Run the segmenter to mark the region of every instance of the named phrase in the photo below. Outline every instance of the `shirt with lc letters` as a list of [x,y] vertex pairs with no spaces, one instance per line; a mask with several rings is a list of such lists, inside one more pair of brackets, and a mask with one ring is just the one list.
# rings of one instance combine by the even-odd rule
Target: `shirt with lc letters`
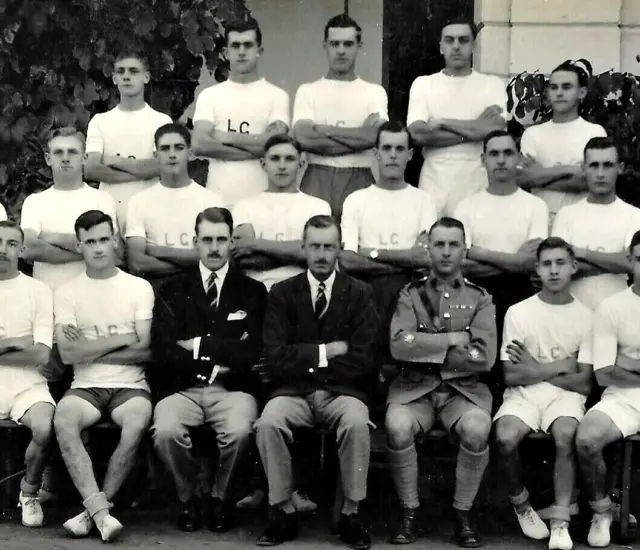
[[[135,322],[151,320],[154,302],[154,295],[151,285],[143,279],[118,270],[115,275],[106,279],[92,279],[85,273],[60,286],[54,293],[54,312],[56,325],[72,324],[80,330],[86,339],[91,341],[116,335],[135,333]],[[74,365],[74,379],[71,388],[125,388],[149,390],[143,367],[139,365],[122,365],[101,363],[99,359],[92,363],[79,363]]]

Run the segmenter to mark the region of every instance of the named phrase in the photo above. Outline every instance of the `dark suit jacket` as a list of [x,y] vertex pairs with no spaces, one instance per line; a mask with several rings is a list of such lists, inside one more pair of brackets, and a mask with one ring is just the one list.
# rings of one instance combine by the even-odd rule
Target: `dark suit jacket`
[[[264,327],[264,348],[272,380],[271,397],[282,395],[303,395],[321,388],[358,398],[367,403],[375,379],[374,352],[378,330],[378,318],[375,310],[370,286],[338,271],[332,290],[329,308],[320,323],[316,321],[313,309],[310,287],[306,272],[274,285],[269,295]],[[319,344],[335,341],[348,341],[348,354],[330,359],[326,368],[318,368],[319,356]]]
[[[262,327],[267,294],[264,285],[242,274],[231,266],[222,286],[218,308],[214,311],[209,307],[199,269],[195,268],[168,281],[159,288],[155,301],[151,333],[151,344],[154,361],[152,384],[161,397],[202,383],[197,375],[209,377],[215,364],[230,368],[230,372],[218,376],[217,380],[230,391],[239,390],[253,393],[257,391],[257,378],[251,371],[252,366],[259,362],[262,351]],[[187,340],[198,336],[202,337],[199,360],[193,360],[193,353],[185,350],[176,344],[176,340]]]

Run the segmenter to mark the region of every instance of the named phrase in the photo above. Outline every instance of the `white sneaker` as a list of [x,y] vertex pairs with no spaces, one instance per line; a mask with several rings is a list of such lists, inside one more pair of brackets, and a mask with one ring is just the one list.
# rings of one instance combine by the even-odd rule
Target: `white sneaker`
[[265,490],[257,489],[251,493],[240,500],[235,505],[236,509],[250,509],[252,510],[259,509],[263,502],[265,497]]
[[94,523],[87,510],[84,511],[70,519],[63,524],[63,527],[70,536],[77,537],[87,537],[90,533]]
[[526,508],[519,510],[514,507],[514,510],[523,533],[528,537],[537,540],[547,539],[550,535],[548,528],[529,504]]
[[38,499],[39,497],[25,496],[21,490],[19,497],[19,503],[18,505],[22,510],[21,514],[22,518],[22,524],[27,527],[41,527],[44,522],[44,517],[42,508]]
[[594,513],[591,521],[591,525],[588,536],[588,542],[589,546],[599,548],[608,546],[610,543],[610,529],[612,521],[612,513],[610,511],[603,513]]
[[298,513],[303,513],[303,514],[316,512],[317,508],[317,504],[309,499],[308,495],[304,492],[303,492],[297,490],[292,493],[292,501],[295,508]]
[[568,522],[564,521],[552,526],[549,542],[549,550],[571,550],[573,547],[573,543],[568,530]]
[[108,514],[103,518],[102,525],[96,524],[101,534],[102,540],[105,542],[111,542],[115,540],[121,533],[123,529],[122,524],[114,517]]

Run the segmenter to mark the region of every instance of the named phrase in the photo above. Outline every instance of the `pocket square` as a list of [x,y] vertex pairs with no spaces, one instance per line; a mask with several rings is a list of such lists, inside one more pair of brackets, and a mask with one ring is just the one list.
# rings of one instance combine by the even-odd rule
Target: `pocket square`
[[242,320],[242,319],[246,318],[247,314],[246,311],[242,310],[237,311],[229,314],[227,320],[228,321]]

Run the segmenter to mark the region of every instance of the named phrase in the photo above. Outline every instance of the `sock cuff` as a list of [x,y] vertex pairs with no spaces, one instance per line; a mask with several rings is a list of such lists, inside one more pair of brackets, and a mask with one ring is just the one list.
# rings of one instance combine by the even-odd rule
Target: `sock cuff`
[[512,505],[515,506],[519,506],[529,501],[530,496],[528,491],[525,487],[522,492],[518,495],[514,496],[509,496]]
[[563,521],[570,522],[571,518],[570,513],[570,508],[567,506],[554,505],[550,507],[550,519],[553,520]]
[[395,449],[391,449],[388,445],[385,448],[387,456],[389,460],[393,465],[398,467],[412,464],[416,460],[417,456],[417,453],[414,442],[410,446],[399,450]]
[[83,504],[90,515],[92,517],[97,513],[103,510],[110,510],[110,505],[108,501],[104,492],[99,492],[90,496],[82,502]]
[[612,501],[608,495],[602,499],[594,501],[593,500],[589,502],[591,508],[593,512],[598,513],[605,513],[610,511],[612,507]]
[[461,444],[460,443],[457,461],[459,466],[473,470],[485,469],[489,461],[489,447],[479,452],[475,452],[468,449]]

